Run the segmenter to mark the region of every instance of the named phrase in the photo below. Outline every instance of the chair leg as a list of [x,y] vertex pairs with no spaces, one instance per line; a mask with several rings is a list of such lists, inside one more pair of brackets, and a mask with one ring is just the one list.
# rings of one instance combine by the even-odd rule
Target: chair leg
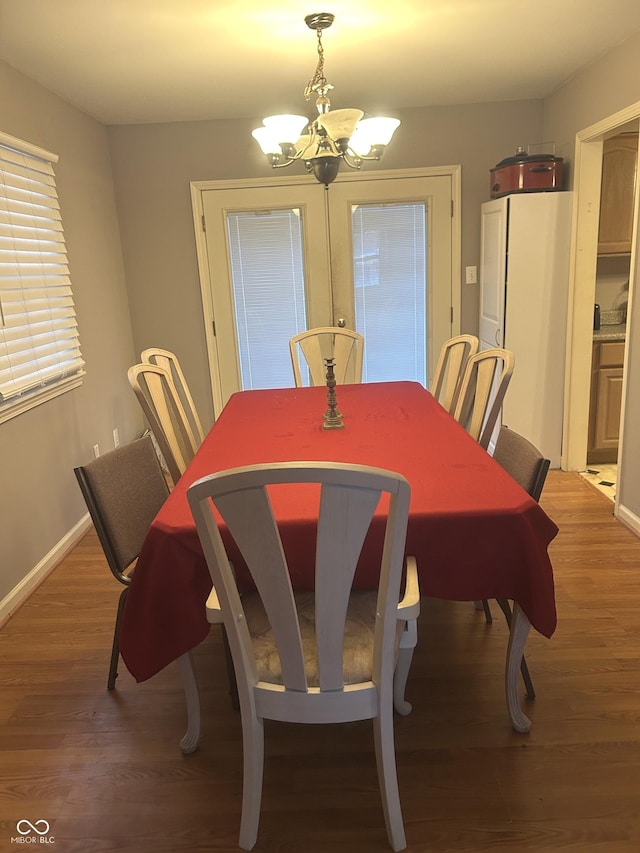
[[489,603],[486,599],[474,601],[474,606],[475,610],[479,611],[483,610],[487,624],[492,624],[492,615]]
[[255,710],[242,713],[243,747],[243,785],[242,808],[239,842],[239,846],[245,850],[252,850],[257,840],[261,803],[264,761],[264,733],[263,720],[255,715]]
[[119,648],[119,638],[121,621],[128,589],[128,585],[121,592],[119,599],[115,624],[107,686],[108,690],[113,690],[115,687],[115,683],[118,676]]
[[201,728],[199,694],[193,666],[192,655],[188,652],[177,658],[187,706],[187,730],[180,742],[180,747],[183,754],[191,754],[198,748]]
[[229,687],[229,693],[233,709],[238,711],[240,707],[235,670],[225,627],[221,624],[222,637],[225,656]]
[[414,650],[417,643],[417,621],[413,619],[406,622],[400,641],[400,646],[394,674],[393,695],[393,701],[396,711],[403,716],[409,714],[412,709],[412,704],[405,700],[405,690]]
[[[536,694],[524,655],[523,654],[521,661],[520,668],[527,696],[530,699],[534,699]],[[496,599],[505,616],[509,629],[511,628],[512,616],[512,611],[508,600],[504,599]]]
[[484,599],[482,601],[482,608],[485,615],[485,619],[487,624],[491,624],[493,620],[492,619],[492,615],[490,607],[488,600]]
[[402,851],[407,847],[399,796],[393,726],[393,710],[391,702],[380,702],[378,709],[378,716],[373,719],[375,751],[379,784],[388,839],[393,851]]

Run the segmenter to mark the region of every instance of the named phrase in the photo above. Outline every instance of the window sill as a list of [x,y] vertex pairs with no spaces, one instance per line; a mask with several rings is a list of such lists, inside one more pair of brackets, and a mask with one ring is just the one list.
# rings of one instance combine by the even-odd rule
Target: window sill
[[65,380],[60,381],[50,386],[45,387],[40,390],[28,393],[21,397],[8,401],[0,406],[0,424],[26,412],[45,402],[61,395],[74,388],[79,387],[82,383],[85,373],[84,371]]

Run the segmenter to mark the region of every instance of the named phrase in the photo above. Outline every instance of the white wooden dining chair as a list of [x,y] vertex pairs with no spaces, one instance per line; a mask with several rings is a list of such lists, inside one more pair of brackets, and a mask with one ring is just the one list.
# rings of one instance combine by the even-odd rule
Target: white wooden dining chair
[[479,348],[479,339],[473,335],[463,334],[451,338],[444,342],[440,352],[433,379],[431,392],[437,401],[451,414],[454,412],[463,373],[467,362],[470,357],[476,354]]
[[[411,487],[402,476],[380,469],[337,463],[292,462],[241,468],[204,477],[189,488],[188,497],[216,593],[208,601],[208,609],[221,613],[226,627],[236,672],[243,728],[244,776],[239,846],[249,851],[256,844],[260,812],[264,756],[263,719],[307,723],[325,723],[372,719],[379,780],[388,839],[394,851],[406,848],[397,779],[393,724],[393,701],[403,714],[411,709],[404,699],[405,682],[417,636],[415,627],[420,603],[415,559],[403,558]],[[315,591],[293,591],[291,575],[271,501],[274,489],[299,489],[301,484],[318,484],[318,521],[315,557]],[[384,515],[384,544],[381,552],[379,589],[372,591],[352,591],[355,570],[371,520],[383,496],[389,500]],[[214,513],[214,505],[246,561],[257,591],[240,596]],[[404,598],[400,601],[403,566],[407,565]]]
[[[118,672],[120,626],[129,585],[146,535],[153,520],[170,493],[150,436],[120,446],[80,467],[73,468],[111,572],[123,586],[117,609],[107,686],[110,691],[114,689]],[[193,752],[197,746],[200,732],[200,710],[199,697],[190,655],[186,653],[178,659],[187,705],[187,731],[179,744],[184,753]]]
[[173,352],[159,348],[147,348],[141,354],[141,361],[145,363],[154,364],[165,369],[170,375],[193,431],[195,437],[200,444],[204,438],[204,431],[193,398],[178,358]]
[[[503,424],[499,431],[495,446],[493,457],[510,475],[535,501],[539,500],[551,462],[528,440]],[[528,698],[535,698],[535,692],[526,661],[523,655],[521,662],[521,671]],[[512,619],[512,610],[510,602],[506,599],[496,599],[510,628]],[[482,604],[487,623],[493,622],[488,600],[483,600]]]
[[194,432],[170,375],[164,368],[146,363],[140,363],[128,369],[128,379],[141,406],[164,459],[174,484],[178,481],[201,443]]
[[496,425],[514,368],[515,360],[513,353],[509,350],[498,348],[492,348],[477,353],[468,359],[462,378],[453,416],[483,448],[487,449]]
[[324,385],[326,381],[326,373],[325,358],[334,358],[334,375],[338,384],[351,383],[358,383],[362,382],[364,345],[364,339],[362,335],[350,329],[328,326],[307,330],[292,337],[289,343],[295,384],[298,388],[305,384],[301,362],[301,356],[308,369],[311,385]]

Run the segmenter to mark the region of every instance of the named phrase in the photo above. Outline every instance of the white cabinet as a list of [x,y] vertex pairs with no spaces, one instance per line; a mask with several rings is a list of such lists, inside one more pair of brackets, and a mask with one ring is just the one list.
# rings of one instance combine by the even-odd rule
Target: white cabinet
[[515,368],[503,405],[502,422],[528,439],[550,460],[552,467],[559,467],[561,453],[571,214],[571,192],[542,192],[507,196],[482,204],[479,335],[482,349],[501,345],[514,352]]

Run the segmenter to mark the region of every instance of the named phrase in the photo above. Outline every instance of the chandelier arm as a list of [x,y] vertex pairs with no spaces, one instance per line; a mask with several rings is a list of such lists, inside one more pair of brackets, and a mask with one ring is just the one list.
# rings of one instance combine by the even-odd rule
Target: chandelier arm
[[340,159],[350,168],[354,170],[360,170],[362,165],[362,160],[358,157],[354,157],[350,156],[349,152],[345,152],[344,154],[340,155]]
[[350,160],[357,164],[354,168],[360,168],[361,163],[365,161],[379,161],[383,154],[378,152],[374,153],[364,154],[354,152],[350,147],[343,155],[346,163]]
[[271,154],[267,155],[270,165],[274,168],[282,168],[290,165],[301,159],[310,159],[307,153],[317,139],[316,135],[312,134],[309,143],[293,153],[284,146],[280,146],[285,149],[279,154]]
[[287,167],[300,158],[297,156],[294,158],[283,161],[278,160],[276,155],[269,160],[273,169],[275,169]]

